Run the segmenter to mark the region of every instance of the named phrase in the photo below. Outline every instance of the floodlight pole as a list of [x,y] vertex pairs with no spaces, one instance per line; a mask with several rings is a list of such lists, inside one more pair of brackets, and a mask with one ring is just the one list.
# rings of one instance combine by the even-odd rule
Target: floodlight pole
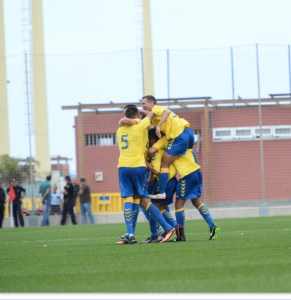
[[31,133],[30,112],[29,99],[28,74],[28,68],[27,66],[28,62],[27,57],[27,53],[25,53],[25,65],[26,83],[26,89],[27,107],[28,124],[28,128],[29,146],[29,157],[30,175],[30,181],[31,197],[32,205],[33,207],[34,200],[33,181],[32,159],[32,152]]
[[264,166],[264,158],[263,147],[262,128],[262,114],[261,103],[260,86],[260,82],[259,63],[259,57],[258,44],[256,44],[256,55],[257,71],[257,75],[258,95],[258,105],[259,117],[260,137],[260,154],[261,166],[261,170],[262,190],[262,200],[265,201],[265,185]]

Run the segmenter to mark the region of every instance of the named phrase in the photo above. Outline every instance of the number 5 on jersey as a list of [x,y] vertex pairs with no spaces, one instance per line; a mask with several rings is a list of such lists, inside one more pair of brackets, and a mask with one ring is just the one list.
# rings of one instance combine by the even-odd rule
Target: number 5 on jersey
[[125,146],[121,148],[124,150],[128,148],[129,147],[129,143],[127,139],[125,138],[128,137],[128,134],[124,135],[121,136],[121,141],[125,143]]

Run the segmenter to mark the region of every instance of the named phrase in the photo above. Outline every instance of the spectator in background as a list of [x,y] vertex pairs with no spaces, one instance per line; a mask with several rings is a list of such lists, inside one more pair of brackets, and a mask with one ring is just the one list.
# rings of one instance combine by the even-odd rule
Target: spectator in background
[[[24,227],[24,220],[22,214],[21,208],[22,204],[22,200],[24,199],[26,195],[26,191],[23,187],[18,185],[17,181],[14,178],[11,183],[12,188],[14,189],[15,197],[15,198],[12,203],[13,213],[14,223],[15,227],[19,227],[18,224],[18,219],[19,217],[19,222],[21,227]],[[11,187],[7,188],[7,194],[9,195],[10,188]],[[23,192],[23,196],[22,194]]]
[[66,184],[63,191],[62,192],[64,195],[64,200],[62,214],[61,225],[65,225],[66,221],[67,213],[69,212],[71,216],[72,223],[75,225],[77,224],[74,213],[73,209],[74,203],[73,204],[74,198],[74,188],[71,182],[70,176],[66,176],[65,178]]
[[49,174],[46,178],[46,181],[45,181],[40,185],[39,192],[42,196],[42,202],[44,206],[43,218],[41,224],[41,226],[49,226],[49,216],[51,201],[51,182],[50,184],[51,177]]
[[85,178],[81,177],[83,178],[80,178],[81,186],[79,193],[80,204],[81,208],[82,220],[82,224],[86,224],[86,211],[88,215],[92,224],[96,223],[95,222],[94,217],[91,210],[91,193],[89,185],[86,182]]
[[61,202],[63,198],[63,194],[57,192],[57,186],[55,183],[53,186],[53,190],[51,196],[51,214],[56,214],[60,215],[61,213]]
[[0,228],[2,228],[2,224],[4,219],[5,207],[5,205],[7,201],[7,199],[5,191],[2,187],[2,183],[0,180]]
[[80,188],[79,184],[78,184],[76,179],[74,177],[72,180],[72,184],[74,188],[74,194],[73,199],[74,197],[73,203],[73,207],[75,207],[76,203],[76,199],[77,199]]

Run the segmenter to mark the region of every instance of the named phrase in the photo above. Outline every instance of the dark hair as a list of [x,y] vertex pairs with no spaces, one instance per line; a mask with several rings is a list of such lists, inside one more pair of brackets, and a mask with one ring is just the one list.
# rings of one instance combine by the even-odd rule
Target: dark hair
[[84,177],[81,177],[80,180],[81,182],[85,182],[86,181]]
[[70,176],[65,176],[65,180],[70,181],[71,181],[71,180]]
[[46,178],[47,181],[50,181],[51,179],[51,175],[48,175]]
[[154,128],[152,128],[148,130],[148,132],[149,140],[154,139],[155,139],[156,142],[157,140],[158,142],[159,138],[156,134],[156,129]]
[[152,103],[156,104],[156,100],[154,96],[150,95],[147,95],[142,98],[142,99],[146,98],[148,102],[154,102]]
[[138,107],[136,105],[132,104],[128,104],[124,106],[124,109],[126,109],[130,107]]
[[139,112],[136,106],[132,106],[128,107],[125,113],[125,115],[127,118],[131,118],[131,119],[135,117],[137,115],[138,115]]

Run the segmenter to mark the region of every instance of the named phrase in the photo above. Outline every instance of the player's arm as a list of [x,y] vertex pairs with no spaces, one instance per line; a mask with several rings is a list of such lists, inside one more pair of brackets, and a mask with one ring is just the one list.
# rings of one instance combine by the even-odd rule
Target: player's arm
[[154,181],[154,176],[152,172],[151,171],[148,179],[148,185],[152,185]]
[[149,164],[151,162],[153,155],[159,150],[153,146],[149,149],[148,154],[148,160],[147,160]]
[[160,173],[156,170],[155,170],[153,166],[147,161],[146,160],[146,165],[148,170],[152,172],[150,173],[156,174],[154,175],[158,175]]
[[129,118],[126,117],[122,118],[119,122],[119,126],[130,125],[128,126],[134,125],[138,124],[136,123],[138,122],[133,119],[131,119]]
[[140,110],[140,114],[148,118],[149,118],[150,122],[153,118],[154,116],[154,113],[150,111],[142,110]]
[[162,115],[161,119],[156,128],[156,133],[159,138],[163,137],[162,136],[160,130],[160,128],[162,125],[167,119],[171,112],[168,110],[164,110],[162,114]]

